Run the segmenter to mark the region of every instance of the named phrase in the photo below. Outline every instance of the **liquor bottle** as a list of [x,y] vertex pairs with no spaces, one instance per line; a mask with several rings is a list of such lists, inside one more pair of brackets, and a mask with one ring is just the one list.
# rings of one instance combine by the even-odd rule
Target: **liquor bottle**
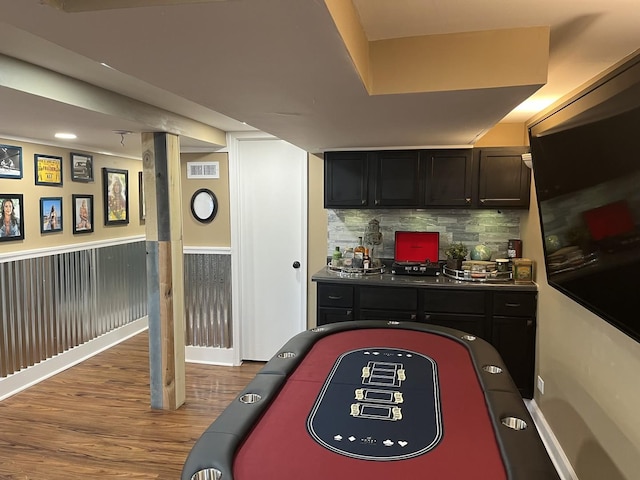
[[339,246],[336,246],[334,251],[332,254],[332,260],[331,262],[332,266],[337,267],[342,266],[342,254]]
[[363,260],[365,249],[365,248],[362,243],[362,238],[364,237],[358,237],[358,243],[356,247],[354,249],[354,267],[359,268],[363,268]]
[[345,250],[343,257],[343,266],[349,268],[355,266],[353,265],[354,253],[353,248],[350,247]]
[[365,248],[363,259],[363,269],[367,270],[371,268],[371,260],[369,254],[369,249],[367,248]]

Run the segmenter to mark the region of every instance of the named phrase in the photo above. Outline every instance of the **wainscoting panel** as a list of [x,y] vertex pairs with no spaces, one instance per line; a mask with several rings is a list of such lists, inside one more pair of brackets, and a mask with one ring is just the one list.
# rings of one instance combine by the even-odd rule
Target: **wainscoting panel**
[[219,254],[206,252],[186,253],[184,257],[185,287],[184,286],[186,317],[186,346],[232,348],[231,282],[231,256],[227,254]]
[[0,264],[0,313],[2,320],[0,331],[0,378],[4,377],[59,354],[147,315],[146,266],[145,241],[139,241],[109,246],[90,248],[5,261]]

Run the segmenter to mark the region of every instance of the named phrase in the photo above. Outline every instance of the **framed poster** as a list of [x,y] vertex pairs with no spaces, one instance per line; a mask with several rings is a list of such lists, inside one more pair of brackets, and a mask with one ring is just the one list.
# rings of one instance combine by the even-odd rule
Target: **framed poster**
[[20,240],[24,239],[23,210],[23,194],[0,194],[2,206],[2,221],[0,224],[0,241],[5,241]]
[[0,178],[10,178],[19,179],[23,177],[22,158],[22,147],[6,145],[0,145]]
[[109,168],[103,168],[103,184],[104,206],[104,224],[108,225],[129,224],[128,188],[128,171]]
[[62,197],[42,197],[40,200],[40,233],[48,233],[61,232],[63,229],[62,206]]
[[62,157],[38,154],[34,154],[35,164],[35,184],[39,185],[62,186],[63,182],[62,171]]
[[75,182],[91,182],[94,180],[93,171],[93,157],[92,155],[70,152],[71,170],[71,179]]
[[144,191],[143,172],[138,172],[139,188],[139,217],[142,222],[146,219],[146,215],[145,200]]
[[75,194],[72,195],[73,209],[73,233],[76,234],[93,232],[93,195],[81,195]]

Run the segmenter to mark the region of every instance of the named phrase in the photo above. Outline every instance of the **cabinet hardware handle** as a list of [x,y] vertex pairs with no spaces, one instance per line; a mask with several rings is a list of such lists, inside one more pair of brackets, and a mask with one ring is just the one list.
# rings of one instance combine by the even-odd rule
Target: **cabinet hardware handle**
[[528,327],[532,327],[533,325],[533,320],[528,320],[526,324],[527,326]]
[[366,205],[366,200],[364,199],[362,200],[361,201],[361,205],[364,205],[362,206]]
[[352,310],[347,310],[346,314],[347,316],[351,316],[352,312]]
[[471,198],[467,198],[465,199],[467,204],[470,204],[471,202]]
[[431,316],[432,317],[430,314],[426,314],[425,317],[425,321],[431,320]]
[[521,304],[517,303],[506,303],[505,306],[508,307],[512,307],[516,308],[521,306]]
[[412,319],[410,320],[416,320],[416,314],[411,314],[410,318]]
[[486,199],[481,199],[480,201],[483,205],[486,201]]
[[343,298],[342,296],[331,296],[331,295],[327,297],[331,300],[339,300]]
[[380,200],[376,199],[374,203],[376,204],[374,205],[379,205],[380,204]]

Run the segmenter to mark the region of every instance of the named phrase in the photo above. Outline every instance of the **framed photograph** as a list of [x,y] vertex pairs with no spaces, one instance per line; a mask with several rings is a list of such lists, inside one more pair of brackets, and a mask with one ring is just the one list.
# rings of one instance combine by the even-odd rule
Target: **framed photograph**
[[103,168],[103,184],[104,206],[104,224],[108,225],[129,224],[128,186],[128,171],[124,170],[108,168]]
[[24,239],[23,208],[23,195],[19,194],[0,194],[0,198],[2,202],[2,221],[0,224],[0,241],[5,241],[20,240]]
[[19,179],[23,177],[22,158],[22,147],[6,145],[0,145],[0,178],[10,178]]
[[146,215],[145,200],[144,191],[143,172],[138,172],[139,188],[139,217],[142,222],[146,219]]
[[93,195],[83,195],[75,194],[72,195],[73,209],[73,233],[76,234],[93,232]]
[[47,233],[61,232],[63,230],[62,203],[62,197],[42,197],[40,200],[40,232],[44,234]]
[[71,179],[75,182],[90,182],[94,181],[93,170],[93,156],[87,154],[70,152],[71,170]]
[[62,157],[38,154],[34,154],[35,164],[35,185],[62,186],[63,182],[62,169]]

